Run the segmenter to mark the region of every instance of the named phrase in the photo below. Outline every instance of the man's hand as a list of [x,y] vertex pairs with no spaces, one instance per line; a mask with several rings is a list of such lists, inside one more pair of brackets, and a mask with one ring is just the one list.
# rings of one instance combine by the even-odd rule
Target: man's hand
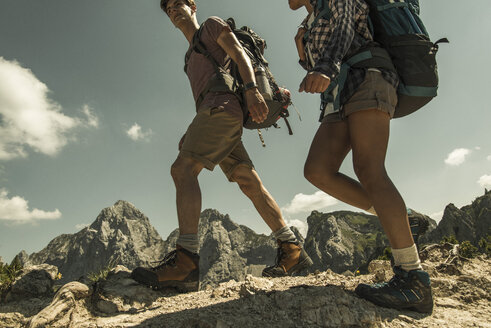
[[252,88],[245,91],[245,98],[248,109],[253,121],[257,123],[262,123],[267,117],[269,110],[267,106],[265,101],[262,96],[259,92],[257,88]]
[[306,59],[304,47],[303,39],[305,32],[306,34],[307,29],[303,27],[300,27],[298,30],[296,35],[295,38],[294,38],[299,57],[301,61],[305,61]]
[[180,151],[184,142],[186,134],[184,134],[180,140],[178,146],[178,150]]
[[321,93],[325,91],[328,87],[331,81],[329,77],[324,74],[319,72],[314,71],[307,74],[301,83],[299,88],[299,92],[317,93]]

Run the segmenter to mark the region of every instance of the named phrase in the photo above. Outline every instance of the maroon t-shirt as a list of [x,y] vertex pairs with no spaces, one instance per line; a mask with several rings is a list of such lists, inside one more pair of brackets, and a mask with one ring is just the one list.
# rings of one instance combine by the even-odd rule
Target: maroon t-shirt
[[[201,41],[214,59],[223,67],[228,70],[230,66],[231,59],[217,42],[218,37],[224,30],[231,31],[230,27],[225,21],[218,17],[210,17],[202,24]],[[190,48],[188,51],[189,55],[189,59],[187,65],[187,75],[190,82],[195,102],[206,86],[211,77],[216,74],[214,66],[204,55],[198,53]],[[209,92],[202,101],[200,108],[206,107],[210,108],[223,106],[226,110],[238,115],[242,115],[242,110],[237,97],[232,94],[226,93]]]

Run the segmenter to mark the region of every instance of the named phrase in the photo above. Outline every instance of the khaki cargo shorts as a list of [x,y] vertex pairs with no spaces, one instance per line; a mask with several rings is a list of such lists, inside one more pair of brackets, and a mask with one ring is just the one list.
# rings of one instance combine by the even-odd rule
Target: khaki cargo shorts
[[322,123],[333,122],[338,122],[346,119],[352,113],[364,110],[373,109],[377,109],[389,114],[391,118],[393,117],[397,103],[397,93],[395,88],[388,82],[384,79],[380,71],[376,69],[368,69],[364,80],[352,96],[343,106],[340,112],[332,113],[327,115],[322,119]]
[[226,110],[223,106],[211,108],[205,107],[199,109],[195,117],[187,130],[184,142],[178,156],[192,158],[203,164],[205,168],[212,171],[217,164],[222,170],[229,180],[233,181],[231,177],[233,172],[239,165],[243,165],[253,168],[253,164],[241,140],[243,120],[241,116],[237,115]]

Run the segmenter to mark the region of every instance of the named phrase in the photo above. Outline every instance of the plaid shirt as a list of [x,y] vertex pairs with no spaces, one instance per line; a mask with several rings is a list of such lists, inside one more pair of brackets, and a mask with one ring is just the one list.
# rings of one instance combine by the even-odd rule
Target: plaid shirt
[[[327,20],[320,17],[315,25],[311,27],[310,32],[305,44],[305,48],[307,59],[311,56],[313,63],[308,60],[300,63],[307,71],[317,71],[329,76],[333,81],[338,75],[344,58],[348,58],[354,54],[362,47],[373,41],[368,25],[368,5],[362,0],[309,0],[315,11],[311,14],[315,17],[320,14],[317,5],[317,1],[326,1],[332,13],[331,17]],[[351,97],[364,80],[367,68],[351,68],[340,96],[340,101],[342,105]],[[398,77],[396,73],[380,69],[383,77],[392,85],[397,89],[398,81]],[[302,26],[307,27],[307,23],[310,15],[302,22]]]

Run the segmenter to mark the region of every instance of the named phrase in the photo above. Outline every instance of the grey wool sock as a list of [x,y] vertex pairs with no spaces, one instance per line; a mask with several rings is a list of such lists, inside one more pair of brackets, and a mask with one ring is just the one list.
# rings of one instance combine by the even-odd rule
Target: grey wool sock
[[278,240],[282,241],[293,242],[297,241],[296,237],[289,227],[287,226],[285,226],[273,232],[274,237]]
[[409,271],[418,269],[422,269],[422,268],[419,256],[416,245],[414,244],[411,246],[406,248],[398,249],[392,249],[392,253],[394,260],[394,266],[401,266],[402,270]]
[[186,234],[182,235],[179,235],[178,239],[176,243],[185,249],[193,253],[198,253],[199,245],[198,235],[196,234]]

